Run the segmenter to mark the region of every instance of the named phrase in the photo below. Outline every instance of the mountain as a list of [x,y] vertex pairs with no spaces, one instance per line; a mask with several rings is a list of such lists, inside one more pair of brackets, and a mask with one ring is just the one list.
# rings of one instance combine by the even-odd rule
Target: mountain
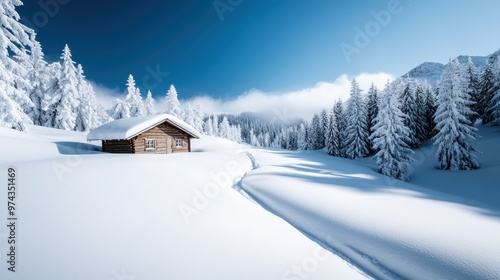
[[[419,80],[424,80],[428,82],[434,87],[436,86],[445,68],[445,64],[433,62],[425,62],[414,68],[407,73],[401,76],[405,78],[407,77]],[[471,58],[475,66],[481,71],[485,68],[487,64],[489,59],[497,60],[500,55],[500,50],[490,55],[486,56],[473,56],[461,55],[456,58],[463,65],[467,64],[469,57]]]

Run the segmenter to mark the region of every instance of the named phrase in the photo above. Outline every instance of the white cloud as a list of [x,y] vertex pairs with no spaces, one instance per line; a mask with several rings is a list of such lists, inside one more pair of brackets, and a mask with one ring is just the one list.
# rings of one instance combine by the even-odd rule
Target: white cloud
[[[324,108],[330,108],[336,100],[340,99],[344,101],[348,99],[349,95],[352,77],[344,74],[339,77],[333,82],[320,82],[312,87],[295,91],[282,93],[268,93],[255,89],[250,90],[246,92],[234,99],[226,101],[207,96],[199,96],[185,101],[190,102],[192,106],[201,105],[204,113],[224,113],[237,114],[245,112],[250,112],[259,113],[270,118],[275,118],[283,120],[301,118],[308,120],[312,118],[313,114],[319,112]],[[361,89],[366,92],[372,83],[380,89],[383,89],[388,80],[392,81],[396,78],[393,75],[385,73],[361,73],[355,77],[359,84]],[[117,89],[111,89],[95,83],[92,83],[98,99],[105,108],[109,109],[116,98],[124,98],[126,94]],[[161,102],[157,102],[157,107],[161,107]]]
[[102,106],[107,109],[111,108],[113,101],[117,98],[124,99],[125,97],[125,93],[121,92],[118,88],[112,89],[94,82],[90,82],[96,94],[97,99]]
[[[200,104],[204,112],[209,113],[225,113],[238,114],[244,112],[253,112],[263,114],[272,118],[287,119],[300,117],[308,120],[312,118],[313,114],[332,106],[336,100],[340,99],[346,101],[349,97],[350,88],[352,78],[347,75],[342,75],[333,82],[319,82],[313,87],[286,93],[266,93],[259,90],[253,89],[232,100],[224,101],[207,96],[196,97],[188,101],[192,104]],[[388,80],[394,80],[394,76],[386,73],[361,73],[355,77],[359,84],[362,90],[367,91],[372,83],[380,89],[383,89]]]

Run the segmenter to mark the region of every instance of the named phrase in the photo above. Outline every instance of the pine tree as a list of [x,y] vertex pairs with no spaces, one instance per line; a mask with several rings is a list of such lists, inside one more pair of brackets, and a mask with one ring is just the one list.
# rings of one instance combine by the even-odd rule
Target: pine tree
[[144,102],[145,115],[148,116],[156,115],[157,114],[156,107],[156,102],[154,99],[150,90],[148,90],[147,96]]
[[479,75],[477,70],[470,56],[468,59],[467,66],[465,69],[464,77],[465,77],[467,84],[467,94],[471,97],[471,101],[473,102],[470,106],[471,110],[476,113],[470,116],[471,123],[474,124],[480,115],[480,111],[485,111],[480,109],[481,100],[480,91],[480,86]]
[[111,109],[111,117],[116,120],[126,118],[130,118],[131,116],[129,108],[125,103],[125,102],[119,99],[116,99],[113,104],[112,108]]
[[486,124],[492,121],[492,117],[491,112],[488,111],[487,108],[491,101],[493,97],[495,90],[495,77],[493,63],[490,61],[487,65],[484,71],[480,81],[480,88],[479,95],[480,101],[477,107],[477,112],[482,119],[482,124]]
[[329,120],[328,114],[326,109],[323,109],[320,114],[320,132],[318,141],[323,144],[319,145],[322,147],[319,149],[326,147],[327,133],[328,132]]
[[0,126],[11,128],[22,131],[27,131],[27,125],[33,122],[25,112],[31,112],[34,105],[26,94],[26,90],[30,90],[31,86],[26,78],[28,71],[25,66],[19,62],[19,58],[25,61],[28,60],[27,50],[33,46],[29,36],[35,32],[19,22],[19,14],[15,11],[16,6],[22,5],[22,2],[18,0],[4,0],[0,2],[0,97],[0,104],[2,107],[0,110]]
[[301,123],[298,130],[298,137],[297,142],[298,149],[302,150],[306,150],[307,148],[307,142],[306,135],[307,137],[306,128],[304,124],[305,123]]
[[215,114],[213,114],[212,123],[213,134],[214,136],[218,136],[219,134],[219,125],[218,116]]
[[373,133],[371,137],[374,144],[373,149],[378,151],[375,156],[381,174],[405,181],[409,181],[409,171],[412,151],[407,144],[410,140],[409,136],[410,132],[409,128],[403,122],[405,116],[401,111],[399,101],[390,89],[389,83],[386,87],[385,94],[381,101],[379,113],[375,120],[376,124],[373,128]]
[[203,131],[204,131],[206,135],[212,136],[214,135],[213,126],[213,122],[211,118],[209,116],[205,121],[204,127]]
[[[182,118],[184,121],[185,122],[193,127],[195,126],[194,123],[195,123],[194,112],[189,102],[187,104],[182,114]],[[227,136],[222,138],[226,138],[229,136],[225,135]]]
[[477,129],[472,126],[469,117],[473,113],[469,107],[471,103],[463,78],[461,75],[459,63],[455,60],[449,62],[442,75],[439,85],[439,93],[437,97],[437,102],[438,106],[435,116],[436,128],[438,132],[434,138],[436,146],[438,146],[437,157],[440,169],[451,170],[468,170],[480,168],[474,155],[475,149],[467,142],[475,139]]
[[417,120],[417,113],[415,103],[415,99],[413,85],[409,80],[404,89],[399,96],[400,109],[404,115],[404,119],[403,122],[405,126],[409,128],[410,132],[409,136],[410,140],[409,145],[414,148],[419,146],[419,142],[416,135],[417,133],[417,126],[416,128]]
[[367,113],[366,106],[361,95],[361,91],[358,84],[355,79],[352,82],[351,87],[350,98],[348,102],[348,106],[346,111],[347,125],[345,129],[346,135],[345,134],[346,156],[347,158],[354,159],[364,157],[369,153],[368,142],[369,134],[367,130]]
[[144,116],[145,114],[144,102],[143,102],[139,88],[136,87],[136,83],[134,79],[133,75],[129,75],[127,82],[127,95],[125,101],[125,105],[129,108],[130,114],[131,117],[135,117]]
[[345,116],[343,108],[343,104],[341,100],[338,100],[334,105],[333,109],[334,117],[338,131],[339,131],[336,136],[337,140],[336,140],[339,144],[339,148],[338,152],[339,153],[334,156],[343,157],[347,157],[346,154],[346,149],[345,138],[346,132],[345,134],[345,129],[347,125]]
[[55,93],[56,99],[55,105],[54,128],[65,130],[75,130],[77,118],[77,110],[80,104],[79,99],[77,72],[77,68],[75,67],[75,63],[72,59],[71,51],[68,45],[66,45],[61,56],[62,62],[61,67],[61,71],[58,83],[58,91]]
[[323,146],[324,141],[322,135],[323,134],[322,130],[320,117],[318,114],[314,114],[311,124],[310,139],[311,137],[310,144],[310,149],[313,150],[317,150],[322,148]]
[[53,128],[55,125],[56,107],[58,102],[61,97],[57,95],[60,93],[59,88],[62,65],[58,62],[54,62],[48,66],[49,79],[45,93],[43,96],[43,100],[41,100],[41,108],[42,112],[41,117],[41,125],[47,127]]
[[177,91],[174,85],[171,85],[170,88],[167,93],[164,101],[165,111],[167,113],[179,118],[182,118],[182,111],[180,106],[180,102],[178,100],[178,96]]
[[[425,90],[426,94],[425,99],[425,104],[426,134],[426,139],[430,139],[435,136],[436,132],[435,130],[436,124],[434,120],[434,116],[436,111],[435,96],[430,85],[427,85]],[[436,92],[439,92],[439,89],[436,89]]]
[[[194,123],[193,127],[197,130],[199,131],[203,131],[203,124],[204,114],[202,110],[200,105],[197,105],[194,110]],[[236,142],[241,142],[241,131],[239,134],[239,138],[235,139],[239,141]]]
[[[375,124],[375,118],[377,117],[378,113],[378,89],[374,86],[373,82],[368,92],[367,101],[367,128],[369,133],[371,134],[372,128]],[[371,140],[369,140],[369,146],[370,152],[374,152],[374,150],[372,150],[373,144]]]
[[415,108],[416,112],[415,121],[415,135],[418,145],[419,146],[427,140],[427,134],[428,128],[427,130],[426,107],[426,98],[423,85],[418,83],[416,87],[415,94]]
[[44,110],[42,109],[44,100],[46,99],[46,95],[49,89],[50,81],[50,74],[48,65],[44,58],[44,54],[40,43],[36,41],[34,33],[33,35],[31,53],[28,69],[28,74],[27,79],[31,85],[31,88],[27,90],[27,95],[33,103],[33,107],[28,112],[29,117],[30,117],[35,125],[43,125],[43,120]]
[[327,153],[332,156],[339,156],[340,154],[340,149],[339,136],[340,132],[338,127],[339,121],[337,120],[338,114],[336,111],[336,106],[334,106],[331,111],[331,113],[329,118],[329,122],[327,134]]
[[77,67],[77,81],[78,85],[77,87],[79,95],[79,106],[77,107],[76,122],[75,130],[80,131],[88,131],[99,126],[103,124],[103,114],[106,114],[102,108],[99,105],[93,88],[88,81],[86,81],[82,65],[79,64]]
[[218,136],[225,139],[230,139],[230,125],[226,116],[224,116],[219,127],[219,134]]

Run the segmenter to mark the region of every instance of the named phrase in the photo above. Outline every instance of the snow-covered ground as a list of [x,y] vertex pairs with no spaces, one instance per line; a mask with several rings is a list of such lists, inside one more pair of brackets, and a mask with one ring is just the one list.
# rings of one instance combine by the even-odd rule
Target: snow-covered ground
[[[374,163],[371,159],[351,160],[330,157],[319,151],[289,151],[254,148],[211,137],[193,141],[194,153],[163,155],[113,155],[100,153],[98,143],[86,143],[84,134],[31,126],[29,135],[0,127],[0,182],[7,182],[7,167],[16,167],[18,190],[16,197],[17,232],[16,273],[9,272],[6,261],[0,266],[0,279],[112,279],[367,279],[500,279],[500,166],[500,127],[481,127],[479,133],[482,137],[473,144],[482,152],[479,158],[482,168],[474,171],[458,172],[435,170],[434,146],[426,145],[414,154],[417,160],[409,183],[393,180],[376,173]],[[0,254],[7,260],[8,248],[7,213],[0,210]],[[0,208],[7,209],[7,183],[0,193]]]
[[374,278],[385,279],[500,279],[500,150],[498,146],[500,138],[500,127],[481,127],[479,133],[483,137],[474,142],[474,146],[483,152],[479,158],[482,168],[478,170],[457,172],[436,170],[435,147],[429,144],[415,153],[416,163],[411,177],[412,183],[406,183],[388,178],[376,173],[374,163],[369,159],[355,161],[329,157],[320,152],[297,152],[263,149],[252,151],[258,167],[244,178],[239,186],[267,209],[286,220],[312,239],[324,245]]
[[[85,141],[86,134],[30,126],[28,134],[0,128],[0,182],[4,182],[0,194],[0,260],[0,279],[94,280],[191,279],[367,279],[365,275],[337,256],[319,246],[284,221],[247,199],[231,186],[253,167],[245,152],[249,147],[216,138],[205,137],[193,142],[194,152],[187,154],[157,155],[115,155],[99,153],[99,147]],[[11,232],[7,230],[7,167],[14,167],[17,171],[16,215],[18,219],[16,230],[16,273],[10,272],[6,262],[9,246],[7,242]]]

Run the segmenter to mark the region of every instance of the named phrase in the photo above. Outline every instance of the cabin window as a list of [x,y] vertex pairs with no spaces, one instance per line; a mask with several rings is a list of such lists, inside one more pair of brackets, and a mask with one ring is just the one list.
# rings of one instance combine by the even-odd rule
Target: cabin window
[[176,148],[182,148],[183,146],[183,139],[179,138],[177,138],[176,141]]
[[156,140],[150,139],[146,139],[145,142],[145,149],[148,150],[155,150],[156,146]]

